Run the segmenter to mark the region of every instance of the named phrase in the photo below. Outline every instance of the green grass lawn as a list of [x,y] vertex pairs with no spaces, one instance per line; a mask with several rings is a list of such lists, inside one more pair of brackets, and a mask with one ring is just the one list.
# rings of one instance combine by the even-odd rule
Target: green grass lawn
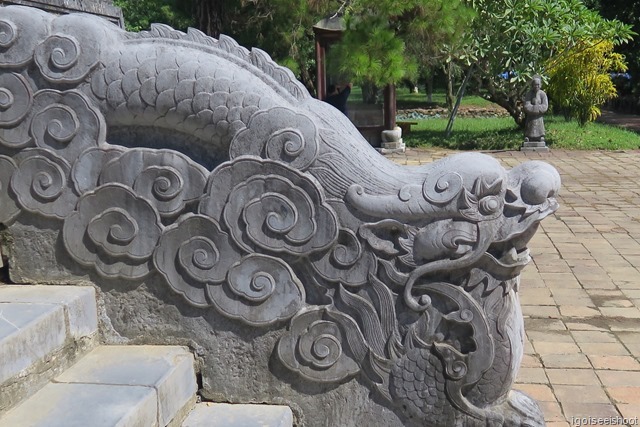
[[[449,139],[445,139],[444,134],[448,119],[443,118],[419,120],[418,125],[414,125],[410,134],[403,137],[408,147],[440,147],[464,150],[499,150],[516,149],[521,146],[523,138],[523,132],[516,127],[512,117],[504,118],[457,118],[454,124],[452,135]],[[590,123],[581,128],[575,121],[566,122],[564,118],[549,115],[545,120],[547,146],[554,148],[590,150],[600,149],[609,150],[640,149],[640,135],[636,133],[612,126],[599,123]]]
[[[408,147],[439,147],[463,150],[505,150],[518,149],[523,143],[523,131],[518,129],[511,117],[497,118],[456,118],[450,138],[446,139],[444,135],[448,119],[445,117],[416,120],[418,124],[413,126],[411,133],[402,136]],[[640,134],[602,123],[589,123],[581,128],[576,121],[566,121],[563,117],[548,115],[545,119],[547,145],[551,148],[586,150],[619,150],[640,149]],[[397,109],[415,109],[428,107],[425,92],[413,93],[407,88],[400,85],[397,89]],[[470,95],[463,98],[461,106],[469,107],[498,107],[478,95]],[[446,106],[444,91],[440,90],[433,93],[433,105]],[[361,88],[354,86],[349,102],[362,102]]]
[[[423,108],[427,105],[427,96],[423,89],[418,93],[411,92],[407,87],[401,86],[396,88],[397,109],[412,109]],[[474,95],[464,96],[463,105],[479,107],[487,107],[494,104],[479,96]],[[446,97],[444,91],[438,90],[433,93],[431,105],[446,107]],[[356,103],[362,102],[362,92],[360,87],[354,86],[348,101]],[[382,102],[382,96],[380,96],[380,102]]]

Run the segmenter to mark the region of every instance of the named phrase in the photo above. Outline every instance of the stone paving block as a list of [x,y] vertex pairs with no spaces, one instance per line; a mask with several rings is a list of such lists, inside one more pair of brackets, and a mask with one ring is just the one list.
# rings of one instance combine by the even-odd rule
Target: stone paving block
[[567,322],[566,323],[567,328],[572,331],[591,331],[608,332],[609,328],[604,325],[599,325],[596,323],[591,323],[590,319],[573,319]]
[[521,391],[525,393],[532,398],[540,402],[557,402],[556,396],[554,394],[550,386],[546,384],[519,384],[513,388]]
[[636,319],[626,319],[616,318],[614,319],[606,319],[608,320],[611,331],[616,333],[620,340],[626,343],[627,342],[625,337],[630,334],[632,336],[638,336],[638,333],[640,333],[640,322]]
[[590,331],[572,331],[571,334],[575,340],[578,344],[583,343],[617,343],[618,341],[614,335],[608,332]]
[[[547,286],[551,289],[556,289],[560,288],[567,289],[580,289],[581,287],[578,281],[572,273],[540,273]],[[544,268],[546,272],[546,266],[541,267]]]
[[640,371],[640,364],[633,356],[613,356],[605,355],[601,356],[595,355],[587,356],[595,369],[602,370],[639,371]]
[[167,425],[179,410],[183,408],[193,397],[198,389],[195,377],[193,356],[186,348],[174,346],[102,346],[93,350],[54,381],[61,383],[82,383],[111,384],[135,386],[145,386],[157,390],[159,404],[159,419],[162,426]]
[[583,342],[578,344],[582,352],[588,356],[596,355],[599,356],[609,355],[612,356],[624,356],[629,355],[628,350],[621,344],[617,342],[613,343],[597,343],[599,342],[591,343]]
[[43,303],[63,306],[68,324],[70,336],[77,339],[81,337],[90,335],[97,331],[97,313],[95,288],[87,286],[65,286],[43,285],[6,285],[0,287],[0,302],[21,303]]
[[601,386],[597,385],[559,385],[553,384],[553,391],[555,395],[565,409],[565,415],[569,415],[566,409],[566,405],[577,403],[582,404],[609,404],[610,400]]
[[197,405],[184,422],[181,427],[291,427],[293,424],[293,415],[291,410],[288,406],[272,405],[257,405],[235,404],[213,403],[202,403]]
[[538,288],[525,288],[520,290],[519,294],[521,303],[523,305],[550,306],[554,306],[555,302],[549,290],[545,288],[542,289]]
[[48,304],[14,303],[0,303],[0,384],[23,371],[50,353],[62,347],[66,338],[65,318],[62,306]]
[[575,318],[579,318],[596,317],[601,316],[601,313],[598,309],[589,307],[573,305],[564,305],[560,307],[560,312],[563,316]]
[[553,306],[529,305],[523,304],[521,307],[523,316],[535,318],[553,318],[558,319],[561,317],[557,307]]
[[623,417],[626,418],[632,422],[634,426],[640,425],[640,406],[633,404],[617,404],[616,407]]
[[0,427],[128,427],[157,426],[157,402],[155,390],[149,387],[100,384],[60,384],[50,383],[27,400],[0,418]]
[[605,307],[600,307],[599,309],[602,315],[609,317],[621,317],[629,319],[640,319],[640,310],[634,307],[632,308],[627,308]]
[[522,384],[547,384],[549,380],[548,379],[544,369],[541,367],[521,367],[518,372],[516,382]]
[[592,367],[586,355],[578,353],[572,354],[549,354],[541,355],[542,361],[545,368],[554,368],[581,369],[579,368],[588,369]]
[[629,404],[636,404],[640,409],[640,385],[636,386],[620,387],[606,387],[607,393],[613,398],[614,402],[618,403]]
[[542,363],[537,355],[525,354],[523,357],[521,364],[521,369],[526,368],[531,368],[542,367]]
[[[629,298],[634,299],[640,299],[640,289],[625,289],[621,291]],[[639,264],[640,266],[640,261]]]
[[628,344],[627,347],[628,350],[631,354],[633,356],[639,359],[640,359],[640,344]]
[[599,379],[592,369],[568,369],[548,368],[545,370],[551,384],[556,385],[577,385],[602,386]]
[[536,342],[540,341],[545,342],[571,343],[575,343],[574,339],[569,331],[542,331],[530,330],[532,331],[525,332],[530,340]]
[[640,386],[640,372],[634,371],[624,371],[602,370],[595,370],[603,385],[607,387],[635,387]]
[[525,331],[563,331],[568,330],[562,320],[555,319],[547,319],[529,318],[525,318]]
[[565,420],[562,410],[558,402],[543,401],[539,402],[539,406],[543,412],[545,421],[548,427],[550,422],[564,422]]
[[[617,334],[618,337],[623,343],[628,344],[640,344],[640,333],[639,333],[632,331],[622,331]],[[633,322],[631,323],[636,324],[640,327],[640,322]]]
[[[621,416],[614,405],[609,403],[580,403],[568,402],[566,403],[561,403],[565,416],[570,423],[574,425],[582,424],[588,426],[593,426],[597,425],[597,421],[593,423],[588,423],[587,420],[575,420],[578,419],[588,418],[595,419],[602,418],[613,419]],[[603,421],[600,425],[604,425]]]
[[536,352],[542,356],[553,354],[556,355],[572,355],[576,354],[580,352],[580,350],[576,344],[571,342],[570,343],[564,342],[557,342],[536,341],[532,343]]

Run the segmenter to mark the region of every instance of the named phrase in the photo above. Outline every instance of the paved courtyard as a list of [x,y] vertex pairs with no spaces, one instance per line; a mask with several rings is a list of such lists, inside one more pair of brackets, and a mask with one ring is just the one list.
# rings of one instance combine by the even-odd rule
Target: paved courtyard
[[[521,300],[527,333],[526,354],[520,371],[516,388],[525,391],[541,404],[548,427],[566,427],[572,425],[639,425],[640,407],[640,150],[621,152],[554,150],[550,153],[522,153],[518,151],[492,152],[508,169],[526,160],[541,159],[555,166],[562,176],[562,190],[558,199],[561,207],[554,215],[544,220],[538,232],[530,244],[532,263],[524,269],[521,280]],[[401,164],[420,165],[448,155],[451,151],[410,149],[404,154],[391,154],[386,156]]]

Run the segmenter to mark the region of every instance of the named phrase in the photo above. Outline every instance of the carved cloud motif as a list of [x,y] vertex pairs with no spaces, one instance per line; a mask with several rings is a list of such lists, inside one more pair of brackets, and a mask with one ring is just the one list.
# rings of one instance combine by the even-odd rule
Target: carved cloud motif
[[33,141],[28,137],[25,126],[24,121],[32,108],[33,98],[32,87],[22,75],[14,73],[0,74],[0,147],[15,149],[26,147]]
[[76,84],[84,80],[98,64],[101,53],[101,49],[110,47],[108,40],[111,36],[102,29],[108,23],[101,21],[88,21],[81,16],[72,14],[62,16],[54,20],[51,27],[49,36],[40,43],[35,49],[34,60],[44,78],[53,83]]
[[311,178],[280,163],[249,157],[245,157],[223,164],[212,173],[207,184],[207,196],[202,199],[199,208],[200,213],[224,222],[231,232],[235,242],[248,252],[259,252],[263,250],[274,253],[285,253],[298,256],[308,255],[326,249],[334,243],[338,236],[338,226],[337,217],[333,209],[326,203],[317,183]]
[[53,15],[44,12],[38,9],[33,8],[27,9],[13,8],[10,15],[0,19],[0,67],[12,67],[16,68],[24,66],[32,61],[35,48],[40,41],[46,37]]
[[141,279],[151,272],[151,257],[163,230],[158,213],[149,201],[136,195],[131,189],[120,184],[113,183],[101,186],[81,197],[74,212],[66,218],[63,228],[63,238],[64,246],[75,261],[85,266],[95,268],[99,275],[109,278]]
[[232,266],[227,275],[227,281],[222,284],[207,286],[207,292],[217,310],[230,318],[238,319],[247,324],[255,326],[264,326],[288,319],[298,312],[304,303],[305,299],[304,287],[290,267],[283,261],[277,258],[259,254],[250,254]]
[[34,114],[31,119],[30,132],[37,146],[46,149],[54,150],[59,155],[70,161],[74,161],[87,148],[97,146],[105,141],[106,131],[106,124],[102,115],[81,92],[73,91],[41,90],[35,94],[33,108]]
[[120,156],[109,161],[104,167],[100,175],[99,184],[118,182],[129,186],[134,189],[137,194],[153,202],[162,217],[175,217],[183,211],[186,204],[196,201],[202,196],[207,179],[208,171],[181,153],[171,150],[157,150],[141,148],[126,151]]
[[207,298],[208,288],[222,282],[226,279],[227,272],[232,265],[240,260],[241,254],[233,247],[227,234],[221,231],[217,222],[207,217],[199,215],[187,214],[165,230],[159,241],[158,247],[154,254],[154,263],[157,269],[164,277],[173,290],[184,297],[190,304],[200,307],[206,307],[211,306],[211,301]]
[[337,382],[355,374],[360,371],[359,365],[343,346],[346,337],[337,322],[327,315],[324,307],[306,309],[295,316],[291,321],[290,327],[281,338],[276,349],[279,358],[287,368],[310,380],[324,382]]
[[312,121],[306,116],[285,108],[278,107],[255,114],[249,121],[247,128],[238,133],[232,141],[230,149],[230,157],[235,158],[242,155],[254,155],[284,162],[297,169],[305,170],[316,158],[318,151],[318,137],[316,127]]
[[13,158],[17,164],[17,169],[11,179],[11,188],[16,195],[20,206],[28,211],[39,214],[47,218],[57,219],[61,220],[71,213],[79,197],[73,190],[70,178],[71,167],[67,161],[50,151],[42,149],[25,149]]

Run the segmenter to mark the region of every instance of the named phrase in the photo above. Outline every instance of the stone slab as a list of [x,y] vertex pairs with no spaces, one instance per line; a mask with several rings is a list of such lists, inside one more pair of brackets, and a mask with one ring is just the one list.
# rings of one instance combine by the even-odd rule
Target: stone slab
[[0,303],[42,303],[59,305],[64,307],[65,315],[68,325],[70,336],[76,339],[92,334],[97,331],[97,312],[95,288],[87,286],[15,285],[0,286]]
[[547,146],[535,147],[523,146],[520,149],[520,151],[528,152],[526,151],[533,152],[548,152],[550,151],[548,147]]
[[197,405],[184,422],[181,427],[276,427],[291,427],[293,424],[293,415],[291,410],[288,406],[274,405],[259,405],[237,404],[215,403],[202,403]]
[[49,304],[15,303],[0,303],[0,384],[17,375],[22,371],[28,368],[51,352],[63,346],[66,338],[64,311],[61,306]]
[[186,348],[175,346],[102,346],[93,350],[54,381],[61,383],[87,383],[150,387],[157,390],[160,425],[166,426],[182,408],[191,401],[197,390],[197,384],[194,371],[194,357]]
[[120,427],[158,426],[156,391],[151,387],[96,384],[62,384],[50,383],[30,398],[0,418],[0,427]]

